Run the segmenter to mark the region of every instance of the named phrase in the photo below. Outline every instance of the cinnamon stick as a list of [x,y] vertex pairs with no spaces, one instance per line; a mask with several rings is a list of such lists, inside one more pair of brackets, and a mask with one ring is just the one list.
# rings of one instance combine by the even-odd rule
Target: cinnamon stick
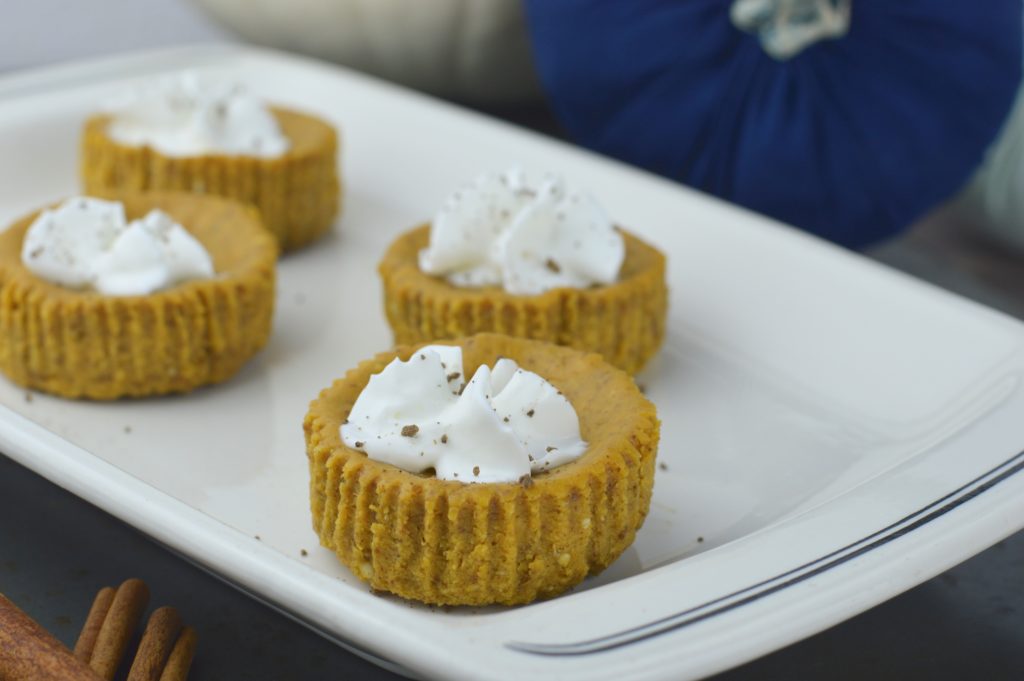
[[0,681],[101,681],[97,675],[71,653],[67,648],[9,600],[0,593]]
[[167,660],[163,671],[158,681],[186,681],[197,643],[197,635],[191,627],[186,627],[181,633],[170,655]]
[[171,607],[162,607],[153,612],[148,621],[126,681],[159,681],[161,673],[174,647],[182,626],[181,620],[176,610]]
[[87,616],[86,621],[75,645],[74,652],[75,657],[87,665],[90,662],[101,626],[106,617],[115,594],[115,590],[111,587],[104,587],[97,594]]
[[140,579],[129,579],[120,585],[117,589],[98,633],[88,665],[98,674],[109,681],[113,679],[149,599],[149,590]]

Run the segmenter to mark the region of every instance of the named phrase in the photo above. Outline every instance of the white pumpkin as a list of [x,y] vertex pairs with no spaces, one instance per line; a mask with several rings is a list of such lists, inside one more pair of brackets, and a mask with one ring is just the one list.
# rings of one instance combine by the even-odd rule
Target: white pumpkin
[[482,103],[496,103],[520,101],[539,97],[539,87],[532,63],[522,7],[516,0],[193,0],[243,37],[255,43],[316,56],[442,96]]
[[1018,92],[1012,112],[1000,135],[987,152],[985,160],[954,204],[965,224],[976,225],[997,239],[1016,248],[1019,254],[1024,254],[1024,86]]

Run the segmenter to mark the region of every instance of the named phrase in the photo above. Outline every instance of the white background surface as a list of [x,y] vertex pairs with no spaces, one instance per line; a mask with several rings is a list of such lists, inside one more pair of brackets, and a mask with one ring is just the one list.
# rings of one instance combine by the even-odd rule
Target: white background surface
[[223,42],[231,39],[229,33],[215,24],[195,5],[185,0],[3,0],[0,7],[0,72],[44,65],[71,59],[187,43]]

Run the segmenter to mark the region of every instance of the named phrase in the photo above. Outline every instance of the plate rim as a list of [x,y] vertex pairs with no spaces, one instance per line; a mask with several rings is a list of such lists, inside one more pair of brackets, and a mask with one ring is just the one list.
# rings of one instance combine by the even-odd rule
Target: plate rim
[[[281,604],[281,585],[264,593],[258,580],[268,575],[284,576],[288,587],[308,598],[316,595],[317,587],[333,580],[268,547],[90,453],[4,406],[0,411],[0,448],[6,455],[84,499],[132,525],[246,592],[256,590],[257,597],[336,642],[372,655],[380,653],[410,673],[454,673],[461,678],[476,678],[482,670],[477,664],[452,663],[451,657],[430,647],[437,640],[403,635],[401,651],[381,644],[382,634],[395,634],[379,616],[359,623],[367,628],[359,632],[349,623],[343,636],[319,619],[313,621]],[[107,56],[76,63],[50,66],[0,76],[0,108],[7,100],[59,91],[62,86],[120,80],[145,73],[249,58],[275,61],[296,68],[314,67],[335,71],[461,112],[460,108],[320,61],[261,48],[233,45],[218,45],[197,51],[195,46],[176,47]],[[763,641],[719,665],[696,665],[687,670],[643,668],[641,678],[679,678],[680,673],[708,673],[728,668],[781,646]],[[261,570],[240,569],[229,573],[217,569],[199,555],[202,550],[214,549],[219,561],[230,557],[243,563],[254,555],[259,558]],[[1013,498],[1006,490],[1020,488],[1024,476],[1017,476],[1024,461],[1012,464],[1015,473],[986,488],[988,500]],[[978,533],[986,547],[1024,526],[1024,512],[1015,520],[986,526],[986,532]],[[910,582],[895,580],[862,602],[863,610],[923,580]],[[199,535],[186,542],[173,531],[191,523]],[[590,671],[578,674],[560,667],[557,674],[565,678],[596,678]],[[1021,330],[1024,326],[1009,316],[968,300],[977,309],[1013,320]],[[821,629],[828,624],[794,633],[787,644]],[[976,494],[942,515],[948,518],[980,495]],[[962,297],[926,284],[940,295],[966,302]],[[358,594],[355,600],[372,605],[376,596]],[[951,558],[942,570],[970,556],[973,552]],[[298,565],[303,581],[282,568]],[[1015,371],[1024,373],[1024,353],[1019,353]],[[1007,463],[1024,457],[1023,442]],[[790,237],[816,239],[785,227]],[[627,166],[649,179],[664,183],[668,181]],[[832,624],[856,613],[847,612],[827,622]],[[492,678],[514,678],[500,670]],[[604,159],[605,163],[622,167],[618,161]],[[908,275],[902,275],[912,282],[924,283]],[[568,147],[554,139],[547,142]],[[136,512],[140,503],[146,512]],[[1024,510],[1024,501],[1016,503]]]

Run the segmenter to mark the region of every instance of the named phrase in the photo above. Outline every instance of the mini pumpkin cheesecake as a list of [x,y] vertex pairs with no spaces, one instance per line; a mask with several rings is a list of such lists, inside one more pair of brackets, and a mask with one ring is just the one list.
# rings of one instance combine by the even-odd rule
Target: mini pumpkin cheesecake
[[[254,205],[282,250],[292,250],[315,241],[329,229],[340,211],[341,191],[337,168],[338,134],[330,124],[315,116],[279,107],[264,107],[254,98],[231,91],[209,94],[190,79],[164,86],[128,108],[128,114],[108,113],[94,115],[86,121],[81,139],[80,174],[84,191],[90,195],[115,197],[121,193],[155,190],[171,190],[223,196]],[[161,126],[167,118],[173,119],[165,136]],[[164,99],[169,100],[169,112],[162,109]]]
[[405,344],[491,332],[533,339],[600,353],[612,364],[632,374],[640,371],[664,341],[667,311],[666,256],[638,237],[611,225],[589,197],[565,190],[556,179],[534,190],[514,172],[499,175],[486,175],[451,196],[434,221],[401,234],[389,247],[378,267],[383,283],[385,313],[397,343]]
[[[275,285],[276,244],[252,207],[223,198],[179,193],[158,192],[122,196],[123,216],[129,220],[149,220],[155,208],[189,233],[207,253],[213,276],[189,279],[142,295],[102,293],[89,285],[71,286],[43,278],[27,266],[23,258],[45,257],[48,246],[42,240],[25,249],[26,236],[44,210],[21,218],[0,235],[0,369],[11,380],[26,387],[66,397],[104,400],[181,392],[228,379],[267,342],[271,330]],[[132,268],[143,260],[105,279],[107,289],[116,290],[137,274]],[[73,265],[75,253],[63,252],[55,257]],[[156,231],[160,239],[182,240],[169,231]]]
[[[594,354],[542,342],[493,334],[484,334],[439,344],[461,348],[463,376],[475,376],[463,389],[468,396],[483,365],[495,365],[492,376],[502,372],[497,363],[512,360],[522,371],[533,372],[547,383],[574,409],[585,446],[573,459],[549,468],[532,459],[533,473],[507,482],[474,482],[488,473],[472,462],[494,461],[492,445],[474,442],[463,467],[441,464],[414,472],[369,455],[370,443],[355,441],[342,429],[360,426],[365,408],[355,409],[362,393],[397,359],[412,364],[431,361],[426,347],[406,345],[363,362],[322,392],[311,404],[304,422],[313,523],[322,545],[334,551],[342,563],[373,588],[427,603],[452,605],[519,604],[556,595],[605,568],[631,544],[648,511],[653,485],[659,426],[654,406],[638,391],[631,377]],[[407,440],[413,460],[420,446],[427,456],[455,445],[455,425],[448,431],[439,416],[437,424],[444,434],[431,433],[426,415],[383,439]],[[541,405],[517,415],[520,420],[544,420]],[[494,418],[507,425],[509,418],[497,404]],[[467,432],[480,435],[479,420]],[[505,426],[502,437],[514,437]]]

